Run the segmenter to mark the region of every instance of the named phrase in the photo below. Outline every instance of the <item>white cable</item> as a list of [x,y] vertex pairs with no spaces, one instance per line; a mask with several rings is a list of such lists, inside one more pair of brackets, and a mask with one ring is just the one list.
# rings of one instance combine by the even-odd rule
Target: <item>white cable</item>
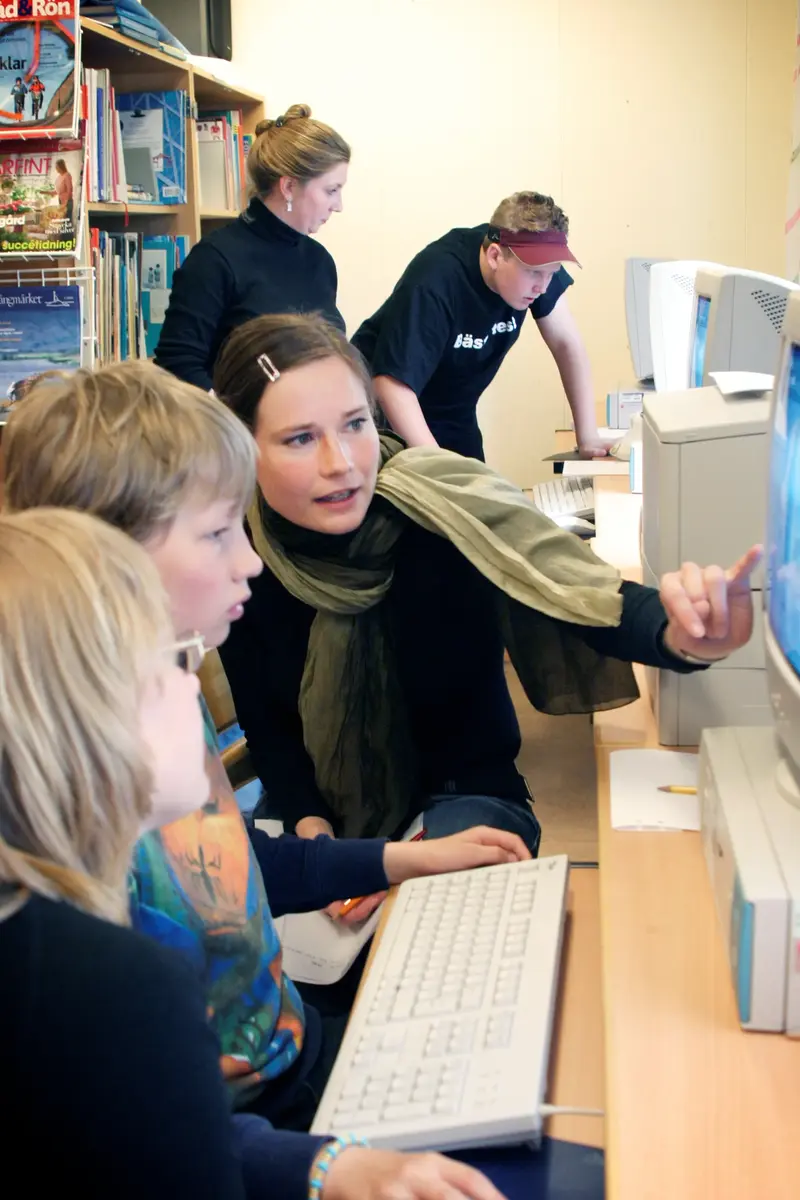
[[560,1115],[568,1115],[598,1117],[604,1117],[604,1111],[599,1109],[543,1104],[540,1107],[540,1114],[544,1118]]

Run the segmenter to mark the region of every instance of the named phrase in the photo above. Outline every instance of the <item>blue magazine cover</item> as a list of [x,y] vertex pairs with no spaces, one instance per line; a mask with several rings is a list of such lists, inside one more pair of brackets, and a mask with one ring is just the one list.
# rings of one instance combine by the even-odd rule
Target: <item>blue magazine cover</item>
[[76,370],[81,363],[82,330],[81,307],[81,289],[78,285],[48,287],[0,287],[0,425],[4,424],[14,406],[22,401],[36,378],[48,370]]
[[32,136],[76,136],[80,109],[76,99],[79,68],[80,31],[77,0],[11,0],[0,4],[0,138]]
[[186,132],[187,94],[181,90],[172,92],[134,93],[117,95],[115,104],[120,116],[123,153],[129,190],[129,199],[164,204],[186,203]]

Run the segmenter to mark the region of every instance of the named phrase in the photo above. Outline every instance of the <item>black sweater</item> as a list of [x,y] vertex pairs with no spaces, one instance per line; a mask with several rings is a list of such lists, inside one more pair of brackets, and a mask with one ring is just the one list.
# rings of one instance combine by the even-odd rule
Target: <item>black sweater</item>
[[[505,677],[502,642],[496,619],[492,586],[446,540],[412,525],[403,534],[398,545],[393,584],[384,603],[389,605],[397,666],[417,750],[420,772],[415,808],[410,809],[409,819],[425,806],[426,797],[435,794],[481,794],[520,799],[526,792],[514,764],[520,749],[520,731]],[[315,784],[313,766],[304,746],[297,702],[314,610],[292,597],[267,569],[251,583],[252,595],[242,619],[234,625],[221,653],[237,712],[260,778],[288,829],[305,816],[322,816],[338,826]],[[625,582],[621,625],[615,628],[576,628],[587,643],[609,656],[682,671],[687,668],[662,648],[661,637],[666,617],[656,590]]]
[[232,1145],[230,1120],[218,1063],[218,1047],[205,1019],[203,999],[198,984],[176,954],[134,933],[82,913],[65,904],[32,897],[17,914],[0,923],[2,1074],[3,1139],[9,1176],[29,1176],[35,1194],[71,1194],[89,1197],[199,1197],[232,1200],[245,1194]]
[[222,343],[232,329],[259,315],[288,312],[319,312],[344,331],[344,322],[336,306],[337,274],[333,258],[319,242],[297,232],[270,212],[260,199],[254,197],[246,211],[230,224],[203,238],[189,253],[185,263],[175,274],[170,301],[155,356],[156,363],[181,378],[206,390],[211,389],[213,368]]
[[247,1195],[248,1200],[305,1200],[311,1163],[324,1139],[275,1130],[254,1114],[230,1115],[228,1098],[219,1070],[219,1048],[207,1022],[203,995],[196,976],[179,954],[131,931],[82,913],[68,905],[34,897],[0,925],[0,1123],[8,1178],[31,1177],[30,1195],[75,1195],[90,1200],[236,1200]]

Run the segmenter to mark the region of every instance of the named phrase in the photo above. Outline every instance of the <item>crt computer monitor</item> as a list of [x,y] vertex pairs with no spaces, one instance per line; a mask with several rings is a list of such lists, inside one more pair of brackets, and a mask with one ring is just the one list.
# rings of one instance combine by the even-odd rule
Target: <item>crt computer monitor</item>
[[742,268],[699,269],[695,278],[690,359],[690,388],[712,385],[710,374],[717,371],[750,371],[773,375],[780,353],[781,335],[789,294],[800,286],[783,279]]
[[767,550],[767,586],[764,591],[767,678],[779,745],[778,787],[786,799],[800,807],[800,292],[794,291],[789,295],[772,409]]
[[653,264],[650,273],[650,332],[653,367],[653,378],[656,391],[686,391],[690,386],[690,363],[694,334],[693,320],[694,316],[695,278],[699,270],[710,269],[725,270],[718,264],[693,260],[677,260]]
[[636,380],[642,382],[651,382],[653,377],[653,363],[650,336],[650,274],[652,266],[666,260],[650,257],[630,257],[625,261],[625,299],[627,334],[633,368]]

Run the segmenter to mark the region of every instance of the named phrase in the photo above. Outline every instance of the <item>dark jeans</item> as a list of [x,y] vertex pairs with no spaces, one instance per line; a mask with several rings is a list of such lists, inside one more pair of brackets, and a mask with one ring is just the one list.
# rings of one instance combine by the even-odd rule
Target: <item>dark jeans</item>
[[[482,795],[441,794],[431,796],[423,815],[423,823],[429,838],[449,836],[478,825],[485,825],[514,832],[521,837],[534,857],[538,855],[541,836],[541,829],[528,801],[521,799],[511,799]],[[250,818],[279,818],[280,814],[270,806],[268,795],[264,790]]]
[[534,857],[538,855],[541,836],[541,828],[527,801],[479,795],[437,795],[430,798],[430,806],[423,812],[423,823],[429,838],[445,837],[479,825],[484,825],[510,831],[520,836]]

